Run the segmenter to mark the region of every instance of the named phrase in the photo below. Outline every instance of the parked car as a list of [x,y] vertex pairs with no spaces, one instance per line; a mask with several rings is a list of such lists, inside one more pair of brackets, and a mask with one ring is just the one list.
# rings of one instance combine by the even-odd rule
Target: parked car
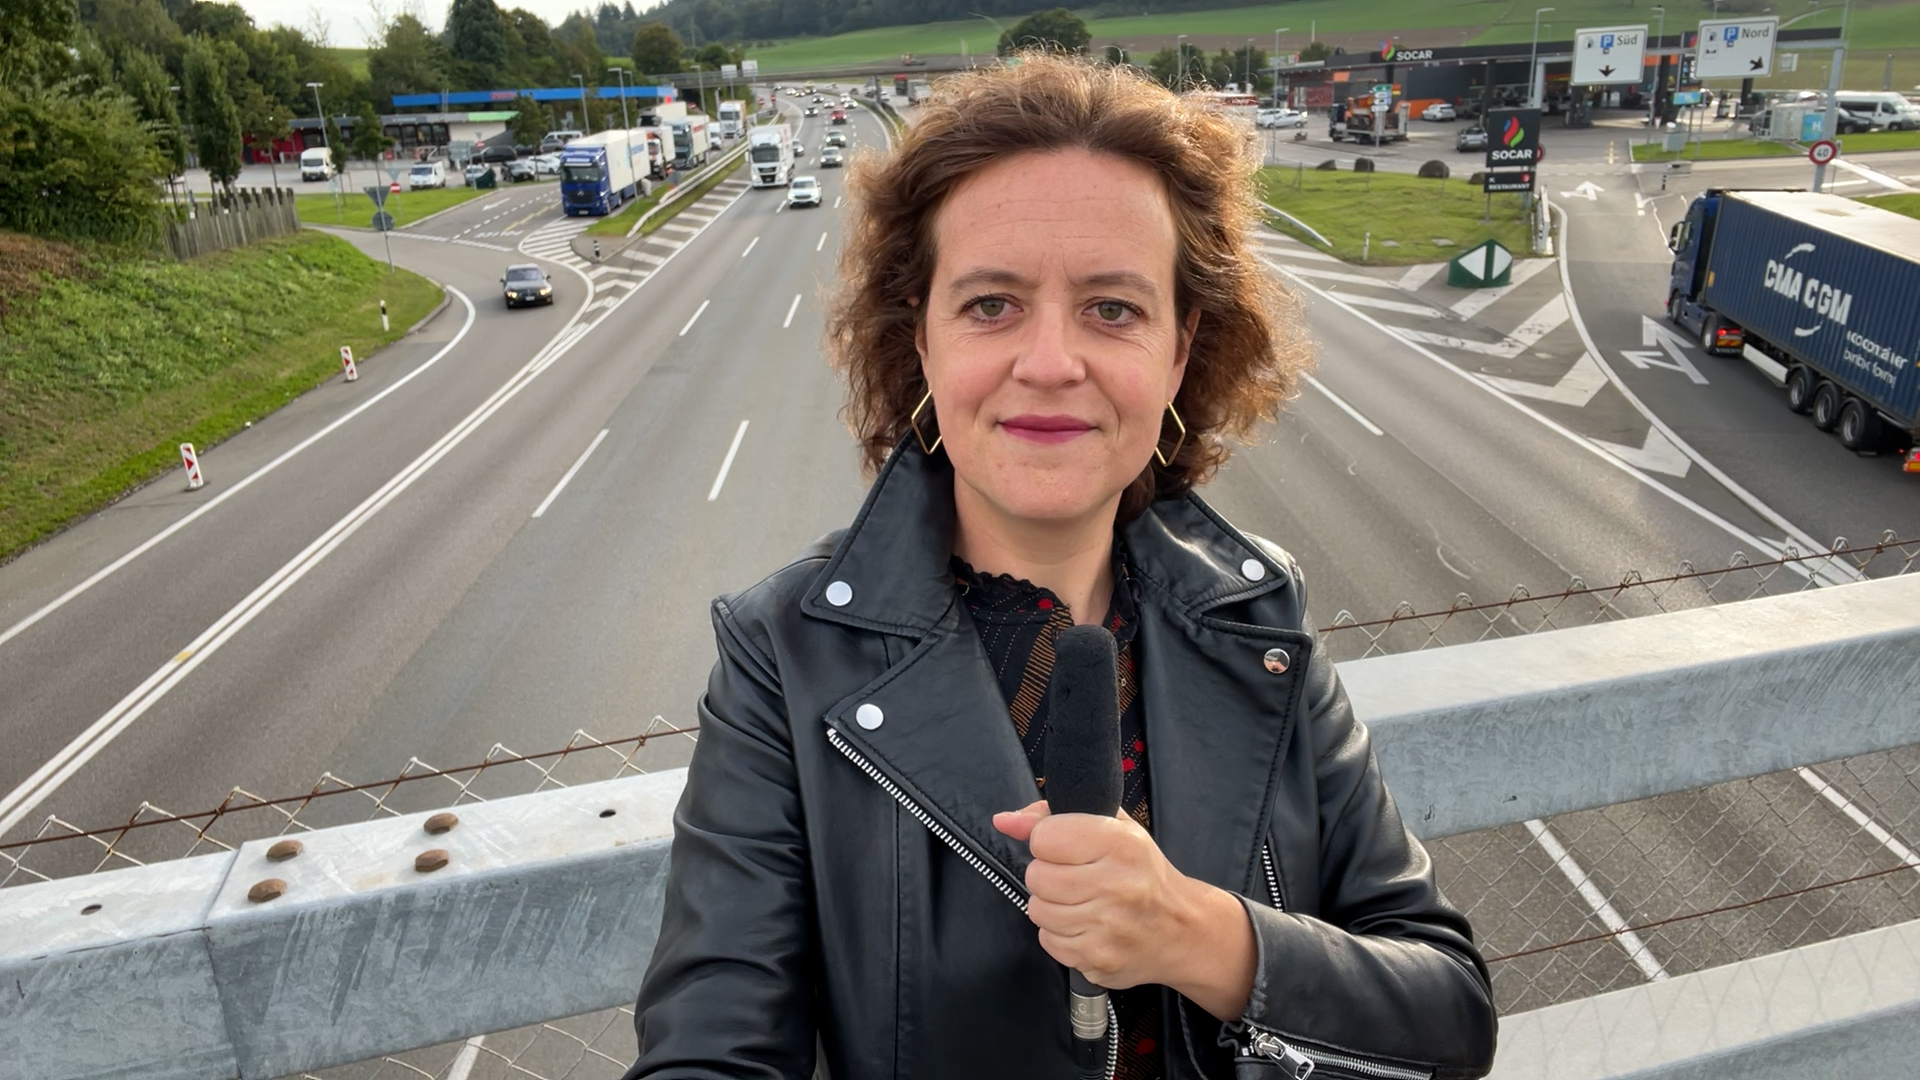
[[845,131],[831,130],[827,133],[825,140],[825,145],[829,147],[845,147],[849,144]]
[[1262,128],[1303,127],[1307,125],[1307,116],[1304,112],[1288,108],[1269,108],[1260,110],[1256,118],[1256,125]]
[[469,187],[488,187],[493,186],[494,172],[488,165],[475,163],[467,165],[463,171],[463,180]]
[[840,147],[829,145],[822,152],[820,159],[820,167],[840,167],[844,165],[844,151]]
[[534,264],[516,264],[508,266],[501,279],[505,303],[508,308],[535,304],[552,305],[554,301],[554,291],[552,285],[541,268]]
[[501,164],[514,160],[519,156],[514,147],[506,143],[486,145],[477,160],[487,164]]
[[554,153],[564,148],[566,144],[573,139],[581,136],[582,132],[575,130],[556,130],[548,133],[541,141],[539,148],[542,153]]
[[558,153],[546,153],[530,159],[537,175],[557,176],[559,174],[560,162]]
[[447,174],[445,164],[439,161],[417,163],[411,166],[408,173],[407,186],[409,190],[418,190],[428,188],[445,188],[447,181]]
[[1477,151],[1485,151],[1488,144],[1488,136],[1486,130],[1477,123],[1460,131],[1456,137],[1456,150],[1460,152]]
[[809,206],[818,207],[822,205],[822,193],[818,178],[811,176],[797,176],[792,179],[788,189],[787,204],[791,207]]
[[509,180],[517,182],[536,180],[538,174],[532,159],[520,159],[506,164],[506,175]]
[[1455,108],[1452,104],[1444,102],[1436,102],[1429,105],[1422,111],[1421,118],[1427,121],[1441,121],[1450,122],[1456,120],[1457,116]]

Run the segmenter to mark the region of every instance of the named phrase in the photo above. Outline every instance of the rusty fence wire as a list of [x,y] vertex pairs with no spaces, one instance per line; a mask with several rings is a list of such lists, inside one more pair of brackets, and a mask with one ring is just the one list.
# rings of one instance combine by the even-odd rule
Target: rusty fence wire
[[[1920,744],[1894,750],[1428,842],[1444,893],[1469,916],[1491,969],[1500,1012],[1520,1012],[1920,917]],[[580,731],[561,749],[524,755],[498,745],[480,762],[442,769],[415,757],[395,778],[361,784],[327,773],[304,794],[266,798],[236,788],[217,808],[181,814],[145,802],[124,822],[91,829],[49,817],[33,837],[0,845],[0,887],[236,848],[245,841],[647,772],[661,740],[694,739],[698,732],[655,717],[637,734],[608,738]],[[1321,633],[1338,660],[1383,655],[1755,598],[1920,570],[1920,540],[1887,534],[1875,543],[1752,561],[1739,553],[1718,569],[1683,566],[1668,575],[1626,574],[1618,583],[1595,586],[1576,578],[1556,593],[1517,588],[1505,599],[1479,603],[1463,593],[1444,609],[1403,604],[1387,617],[1360,621],[1344,610]],[[618,1080],[636,1053],[631,1008],[619,1007],[308,1074],[314,1080]]]

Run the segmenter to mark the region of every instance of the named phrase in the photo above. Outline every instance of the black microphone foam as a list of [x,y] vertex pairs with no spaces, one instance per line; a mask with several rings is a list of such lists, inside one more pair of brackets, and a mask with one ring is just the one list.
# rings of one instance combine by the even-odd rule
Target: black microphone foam
[[1111,817],[1119,808],[1123,794],[1120,758],[1116,643],[1111,633],[1096,624],[1071,627],[1058,635],[1054,643],[1055,659],[1050,682],[1048,729],[1045,738],[1045,795],[1052,813],[1085,813]]

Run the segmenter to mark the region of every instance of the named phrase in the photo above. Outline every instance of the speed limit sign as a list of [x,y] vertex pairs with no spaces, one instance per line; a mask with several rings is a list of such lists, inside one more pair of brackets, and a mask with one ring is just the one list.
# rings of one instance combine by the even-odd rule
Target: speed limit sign
[[1817,165],[1826,165],[1835,159],[1838,155],[1838,147],[1832,140],[1821,140],[1811,144],[1808,150],[1808,156],[1811,162]]

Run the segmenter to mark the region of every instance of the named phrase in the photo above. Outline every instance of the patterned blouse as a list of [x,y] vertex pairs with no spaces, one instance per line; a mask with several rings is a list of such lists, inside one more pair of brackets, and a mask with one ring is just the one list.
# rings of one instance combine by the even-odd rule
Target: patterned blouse
[[[1050,591],[1011,576],[981,574],[957,557],[951,561],[956,583],[969,610],[993,668],[1038,786],[1044,791],[1048,696],[1056,636],[1076,623],[1066,604]],[[1104,624],[1117,641],[1124,811],[1149,832],[1152,828],[1148,802],[1148,765],[1143,712],[1137,682],[1137,606],[1123,548],[1115,542],[1113,596]],[[1112,993],[1120,1035],[1116,1080],[1159,1080],[1165,1073],[1160,1045],[1161,1011],[1159,986],[1146,985]]]

